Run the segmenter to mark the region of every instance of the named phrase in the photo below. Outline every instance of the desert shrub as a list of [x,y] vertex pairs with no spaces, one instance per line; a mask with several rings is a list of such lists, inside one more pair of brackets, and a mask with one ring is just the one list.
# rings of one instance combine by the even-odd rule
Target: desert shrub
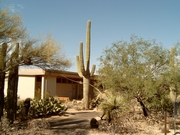
[[123,112],[127,109],[128,109],[128,105],[126,101],[124,100],[123,96],[119,95],[121,94],[119,93],[106,92],[106,99],[103,99],[103,100],[100,104],[98,108],[103,112],[101,119],[103,119],[105,116],[106,121],[107,119],[109,123],[110,122],[113,120],[115,120],[120,117]]
[[57,99],[53,97],[49,97],[49,98],[37,100],[35,99],[31,100],[31,105],[29,109],[29,115],[32,117],[45,117],[53,115],[60,115],[64,113],[67,109],[68,108]]
[[168,95],[162,94],[158,94],[160,95],[155,95],[151,97],[148,97],[145,103],[146,104],[147,104],[148,109],[151,110],[155,111],[156,112],[161,112],[165,111],[172,115],[173,115],[174,105],[174,104],[171,100]]
[[104,99],[98,98],[94,99],[92,99],[90,103],[90,108],[92,109],[98,107],[103,100]]
[[22,111],[22,109],[24,104],[24,100],[18,100],[17,105],[17,112],[16,112],[18,116]]
[[38,89],[36,90],[35,91],[35,99],[40,100],[41,98],[41,91],[42,90]]
[[46,91],[44,95],[45,98],[47,98],[51,97],[50,92],[48,91]]

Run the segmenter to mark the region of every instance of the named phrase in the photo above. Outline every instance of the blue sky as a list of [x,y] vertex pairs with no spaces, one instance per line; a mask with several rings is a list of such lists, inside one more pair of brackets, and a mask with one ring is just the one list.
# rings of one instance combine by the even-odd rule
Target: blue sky
[[85,43],[85,39],[86,27],[87,20],[91,20],[91,64],[96,64],[98,67],[98,62],[97,58],[101,56],[103,51],[106,47],[111,46],[113,42],[116,42],[120,40],[128,41],[131,35],[135,35],[141,37],[146,40],[152,39],[156,39],[157,42],[161,42],[163,46],[169,49],[172,46],[180,40],[180,1],[176,0],[29,0],[1,0],[0,7],[1,8],[9,7],[13,13],[15,12],[21,15],[23,19],[23,24],[27,29],[31,37],[36,37],[39,35],[46,35],[49,33],[53,34],[54,39],[61,43],[67,56],[72,60],[73,64],[72,68],[68,69],[71,71],[77,71],[76,68],[75,58],[79,51],[79,42],[82,41]]

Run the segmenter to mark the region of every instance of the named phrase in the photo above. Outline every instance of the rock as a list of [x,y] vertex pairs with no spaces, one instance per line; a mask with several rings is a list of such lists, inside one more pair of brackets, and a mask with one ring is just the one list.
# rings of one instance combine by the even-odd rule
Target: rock
[[30,98],[26,98],[23,105],[22,110],[20,114],[21,116],[18,117],[22,120],[27,120],[28,118],[28,114],[30,106],[30,103],[31,99]]
[[93,128],[98,128],[99,126],[99,125],[98,121],[94,118],[92,118],[90,122],[90,127]]

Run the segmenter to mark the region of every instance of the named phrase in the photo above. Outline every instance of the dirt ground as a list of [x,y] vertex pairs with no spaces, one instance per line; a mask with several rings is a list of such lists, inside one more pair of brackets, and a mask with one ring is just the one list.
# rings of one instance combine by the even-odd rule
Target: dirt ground
[[[66,115],[61,117],[55,116],[52,117],[47,119],[47,120],[50,124],[51,129],[55,134],[70,135],[118,135],[118,133],[114,133],[113,131],[104,132],[97,129],[91,129],[90,126],[90,120],[93,118],[100,119],[99,116],[101,115],[100,112],[99,112],[95,110],[84,110],[78,111],[73,109],[69,109]],[[137,127],[139,131],[138,133],[120,133],[122,134],[131,135],[129,134],[138,135],[163,135],[165,134],[161,132],[161,127],[164,128],[164,125],[158,125],[160,124],[154,125],[149,125],[144,121],[138,121],[135,123],[131,123],[138,126]],[[170,131],[166,134],[168,135],[170,135],[174,134],[174,130],[168,130]]]
[[[108,130],[104,131],[99,129],[91,129],[90,126],[90,120],[93,118],[99,119],[100,114],[101,113],[96,110],[80,110],[78,111],[74,109],[68,109],[65,115],[63,116],[52,116],[48,118],[38,119],[33,120],[28,122],[28,128],[25,129],[15,130],[11,132],[7,133],[3,133],[0,135],[164,135],[164,133],[162,133],[160,128],[165,126],[164,125],[158,124],[147,124],[145,120],[138,120],[132,123],[130,123],[131,128],[135,128],[137,129],[135,130],[139,132],[130,132],[126,133],[127,132],[121,133],[117,133],[116,134],[114,130]],[[174,135],[174,130],[169,130],[169,134],[168,132],[167,135]],[[108,128],[105,125],[104,129]],[[116,131],[120,130],[122,129],[116,129]]]

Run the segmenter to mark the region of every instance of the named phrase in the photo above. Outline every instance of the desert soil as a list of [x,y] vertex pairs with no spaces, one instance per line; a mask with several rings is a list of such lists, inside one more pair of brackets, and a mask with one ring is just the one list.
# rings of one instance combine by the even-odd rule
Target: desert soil
[[[2,135],[163,135],[165,134],[161,132],[160,127],[163,127],[163,125],[160,126],[159,124],[149,125],[146,121],[138,120],[135,122],[130,124],[138,130],[138,132],[134,133],[135,132],[125,133],[115,133],[111,130],[105,132],[101,130],[97,129],[91,129],[90,126],[90,120],[93,118],[99,118],[100,114],[101,113],[96,110],[82,110],[78,111],[74,109],[68,109],[65,115],[63,116],[52,116],[48,118],[39,119],[33,120],[36,121],[35,127],[30,126],[32,127],[25,129],[21,129],[17,131],[13,131]],[[47,126],[42,126],[42,128],[41,129],[37,121],[43,122],[43,121],[48,123],[50,125],[45,128]],[[168,135],[174,135],[174,130],[169,130],[170,132],[166,134]],[[28,122],[31,123],[33,122]]]
[[[107,132],[100,131],[97,129],[91,129],[90,126],[90,120],[93,118],[99,119],[99,117],[101,114],[101,113],[95,110],[84,110],[78,111],[74,109],[69,109],[66,115],[61,117],[55,116],[52,117],[47,119],[49,122],[51,126],[51,128],[49,129],[53,130],[54,133],[62,135],[121,135],[121,134],[128,135],[132,134],[135,135],[164,135],[161,130],[161,126],[163,129],[164,125],[162,125],[162,126],[158,124],[152,125],[147,124],[145,121],[138,121],[135,123],[131,123],[137,125],[137,127],[139,131],[138,133],[120,133],[120,134],[112,132],[112,131]],[[168,130],[170,131],[166,134],[168,135],[172,135],[174,134],[174,130]]]

